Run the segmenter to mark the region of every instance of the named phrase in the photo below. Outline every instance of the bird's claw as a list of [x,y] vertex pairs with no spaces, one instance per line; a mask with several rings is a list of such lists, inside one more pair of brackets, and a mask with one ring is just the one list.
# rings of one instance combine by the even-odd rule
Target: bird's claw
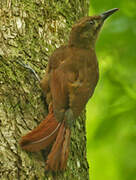
[[64,118],[67,126],[70,128],[73,126],[75,120],[73,112],[70,108],[65,112],[65,118]]
[[26,68],[30,70],[34,75],[39,82],[40,82],[40,78],[39,77],[33,68],[28,64],[22,63],[24,62],[17,61],[17,63]]

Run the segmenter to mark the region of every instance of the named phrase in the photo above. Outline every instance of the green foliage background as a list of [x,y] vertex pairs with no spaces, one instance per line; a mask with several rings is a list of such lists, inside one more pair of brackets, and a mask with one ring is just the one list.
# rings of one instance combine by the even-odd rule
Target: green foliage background
[[120,10],[110,17],[105,23],[96,45],[97,56],[99,61],[100,75],[100,79],[93,97],[89,102],[87,106],[87,123],[88,157],[90,168],[90,180],[136,180],[136,0],[114,0],[110,1],[106,0],[101,1],[97,0],[91,0],[90,15],[98,14],[112,8],[118,7]]

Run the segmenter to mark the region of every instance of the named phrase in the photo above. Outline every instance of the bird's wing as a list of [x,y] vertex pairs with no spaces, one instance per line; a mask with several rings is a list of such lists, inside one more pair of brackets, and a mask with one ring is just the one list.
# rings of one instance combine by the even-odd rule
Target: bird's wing
[[52,98],[53,110],[55,114],[55,116],[59,121],[62,120],[63,120],[64,115],[65,111],[68,107],[69,103],[68,95],[67,82],[67,77],[66,73],[59,68],[56,69],[51,71],[50,78],[50,87]]

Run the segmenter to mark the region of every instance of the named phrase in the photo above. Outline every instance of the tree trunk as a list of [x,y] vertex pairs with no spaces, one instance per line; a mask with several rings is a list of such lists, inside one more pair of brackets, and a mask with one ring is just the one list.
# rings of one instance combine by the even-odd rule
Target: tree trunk
[[68,160],[66,172],[51,173],[53,172],[44,172],[45,164],[45,152],[41,151],[37,153],[31,153],[23,151],[18,144],[20,137],[28,132],[39,124],[47,114],[47,108],[42,97],[42,92],[37,81],[36,81],[31,72],[18,64],[18,61],[31,64],[30,65],[34,68],[42,79],[49,57],[55,48],[67,42],[68,34],[72,24],[81,17],[82,17],[88,14],[89,0],[70,0],[72,1],[62,0],[58,1],[54,0],[23,0],[19,1],[15,0],[0,0],[0,78],[0,154],[0,179],[4,180],[8,179],[13,180],[31,180],[36,179],[41,180],[45,179],[52,180],[56,179],[61,180],[89,180],[88,169],[88,164],[86,158],[86,144],[85,121],[85,112],[83,112],[81,117],[76,120],[76,126],[72,128],[72,135],[70,149],[70,154]]

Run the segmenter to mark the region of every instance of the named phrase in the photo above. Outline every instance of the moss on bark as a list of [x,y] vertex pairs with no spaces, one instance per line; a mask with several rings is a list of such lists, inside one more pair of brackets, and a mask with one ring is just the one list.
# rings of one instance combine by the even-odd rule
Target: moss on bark
[[44,170],[45,165],[44,162],[44,157],[42,152],[34,153],[30,153],[23,151],[19,146],[18,142],[21,136],[28,132],[39,124],[48,112],[42,98],[42,92],[38,83],[30,72],[17,63],[18,60],[30,64],[42,78],[48,61],[48,58],[54,49],[67,42],[69,30],[74,22],[81,17],[82,17],[88,14],[89,0],[73,0],[75,1],[62,0],[58,1],[54,0],[23,0],[19,1],[15,0],[4,0],[0,2],[0,84],[0,176],[2,180],[10,179],[19,180],[17,179],[24,180],[28,179],[31,180],[36,179],[40,180],[45,179],[52,180],[53,179],[85,180],[89,179],[88,170],[88,164],[86,158],[86,144],[85,121],[85,113],[83,112],[82,116],[76,121],[76,125],[72,130],[71,150],[68,162],[68,166],[66,172],[52,173],[45,173]]

